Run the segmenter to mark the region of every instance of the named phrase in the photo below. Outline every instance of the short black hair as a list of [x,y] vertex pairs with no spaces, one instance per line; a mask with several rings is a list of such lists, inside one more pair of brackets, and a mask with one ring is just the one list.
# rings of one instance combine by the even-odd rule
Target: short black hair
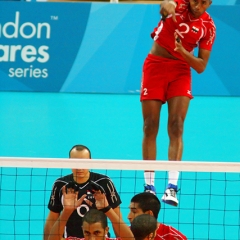
[[107,217],[103,212],[96,209],[90,209],[84,216],[82,220],[82,225],[83,223],[83,222],[87,222],[89,224],[93,224],[99,222],[101,223],[103,229],[106,229],[104,228],[108,227],[107,221]]
[[144,214],[136,216],[131,223],[131,230],[134,236],[135,240],[142,240],[152,233],[154,234],[157,228],[157,221],[155,217],[151,215],[147,214]]
[[78,144],[76,145],[75,145],[70,149],[69,154],[69,159],[70,157],[71,151],[74,149],[78,150],[76,151],[80,151],[87,150],[89,152],[89,156],[91,160],[91,152],[89,148],[84,145]]
[[155,218],[157,219],[161,208],[161,204],[159,200],[154,194],[148,192],[144,192],[136,195],[131,199],[131,202],[137,203],[139,208],[145,213],[145,212],[150,210],[152,211]]

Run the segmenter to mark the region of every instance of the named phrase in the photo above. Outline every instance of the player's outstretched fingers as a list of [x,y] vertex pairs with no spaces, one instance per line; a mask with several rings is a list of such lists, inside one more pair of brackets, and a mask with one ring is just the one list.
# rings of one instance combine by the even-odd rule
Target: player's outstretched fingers
[[87,204],[88,205],[91,207],[95,206],[93,205],[95,204],[86,198],[84,200]]
[[92,190],[94,195],[101,194],[102,194],[100,190],[93,190],[95,189]]
[[94,195],[96,202],[95,202],[97,210],[98,209],[102,209],[106,207],[107,206],[109,206],[109,204],[105,194],[103,193],[98,193],[94,194]]
[[86,194],[82,195],[78,200],[78,192],[76,192],[76,207],[79,207],[82,203],[84,200],[87,201],[85,199],[86,197],[87,195]]

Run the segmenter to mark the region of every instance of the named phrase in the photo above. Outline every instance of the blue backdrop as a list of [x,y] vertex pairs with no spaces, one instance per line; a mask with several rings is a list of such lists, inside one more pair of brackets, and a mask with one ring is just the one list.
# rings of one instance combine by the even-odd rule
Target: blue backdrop
[[[74,144],[84,144],[91,149],[93,158],[104,159],[142,159],[142,124],[141,109],[138,95],[122,94],[88,94],[0,92],[0,156],[31,157],[68,157],[68,151]],[[240,240],[240,174],[181,172],[179,186],[181,190],[178,194],[180,203],[178,209],[163,204],[158,220],[167,224],[172,225],[187,235],[189,240]],[[42,240],[43,228],[48,212],[47,206],[53,181],[63,175],[71,173],[71,169],[50,169],[0,168],[0,240]],[[239,152],[240,132],[239,123],[240,113],[239,109],[240,97],[196,97],[191,102],[189,112],[185,124],[183,161],[239,162]],[[120,171],[121,175],[114,171],[105,171],[114,181],[122,199],[121,209],[125,222],[128,223],[127,217],[129,202],[134,193],[143,192],[143,171]],[[165,104],[161,112],[160,131],[158,135],[157,148],[159,162],[167,158],[169,140],[167,134],[167,120],[168,110]],[[155,185],[157,189],[157,196],[161,198],[167,184],[167,172],[156,172]],[[56,163],[56,168],[61,168],[62,166]]]
[[[64,92],[105,93],[139,93],[142,64],[152,44],[150,33],[159,21],[159,5],[153,4],[119,4],[97,3],[52,3],[0,2],[0,91],[29,91]],[[221,6],[213,5],[209,10],[217,26],[217,37],[207,69],[203,74],[199,75],[193,72],[193,95],[209,95],[240,96],[239,73],[240,61],[236,58],[240,53],[239,47],[240,39],[240,27],[238,19],[240,14],[240,6]]]

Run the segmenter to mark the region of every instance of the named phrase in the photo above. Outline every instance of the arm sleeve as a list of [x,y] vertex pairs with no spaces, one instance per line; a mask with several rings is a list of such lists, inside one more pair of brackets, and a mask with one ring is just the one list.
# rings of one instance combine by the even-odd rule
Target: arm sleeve
[[108,200],[109,205],[113,208],[114,208],[118,207],[121,203],[121,200],[119,195],[113,183],[110,179],[105,179],[103,183],[100,183],[103,187],[105,191],[107,200]]
[[56,181],[53,185],[49,201],[48,205],[48,209],[51,211],[55,212],[56,213],[60,213],[63,209],[62,202],[61,204],[62,192],[62,187],[63,187],[61,183],[61,185]]
[[187,240],[187,237],[177,230],[175,228],[171,227],[169,229],[169,240]]
[[188,9],[189,4],[189,0],[174,0],[177,4],[177,6],[175,10],[177,12],[181,12],[184,11],[187,7]]
[[205,49],[211,51],[212,49],[212,47],[216,37],[216,29],[214,25],[214,23],[213,25],[212,23],[207,26],[207,32],[205,36],[199,41],[199,48]]

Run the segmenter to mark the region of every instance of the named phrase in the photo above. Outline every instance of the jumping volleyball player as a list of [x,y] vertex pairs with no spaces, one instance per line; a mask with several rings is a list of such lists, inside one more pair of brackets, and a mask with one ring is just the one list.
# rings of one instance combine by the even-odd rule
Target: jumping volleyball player
[[[202,73],[205,69],[207,65],[215,38],[216,28],[212,19],[206,11],[212,3],[212,0],[166,0],[161,3],[161,12],[162,17],[158,25],[150,36],[154,39],[153,45],[144,63],[141,90],[141,95],[142,111],[144,123],[143,129],[144,133],[142,146],[143,160],[156,160],[156,140],[159,127],[161,105],[167,102],[168,106],[168,133],[170,142],[168,152],[168,159],[172,161],[180,161],[182,157],[183,147],[183,142],[182,138],[184,121],[186,116],[190,100],[193,98],[191,90],[191,75],[190,68],[192,68],[198,73]],[[167,188],[162,198],[162,201],[174,206],[178,206],[178,200],[176,194],[178,190],[177,184],[179,176],[179,171],[169,171],[168,175],[169,179]],[[146,170],[144,174],[145,180],[145,191],[155,193],[157,192],[154,186],[155,173],[151,171]],[[197,56],[193,56],[193,50],[198,46],[198,52]]]

